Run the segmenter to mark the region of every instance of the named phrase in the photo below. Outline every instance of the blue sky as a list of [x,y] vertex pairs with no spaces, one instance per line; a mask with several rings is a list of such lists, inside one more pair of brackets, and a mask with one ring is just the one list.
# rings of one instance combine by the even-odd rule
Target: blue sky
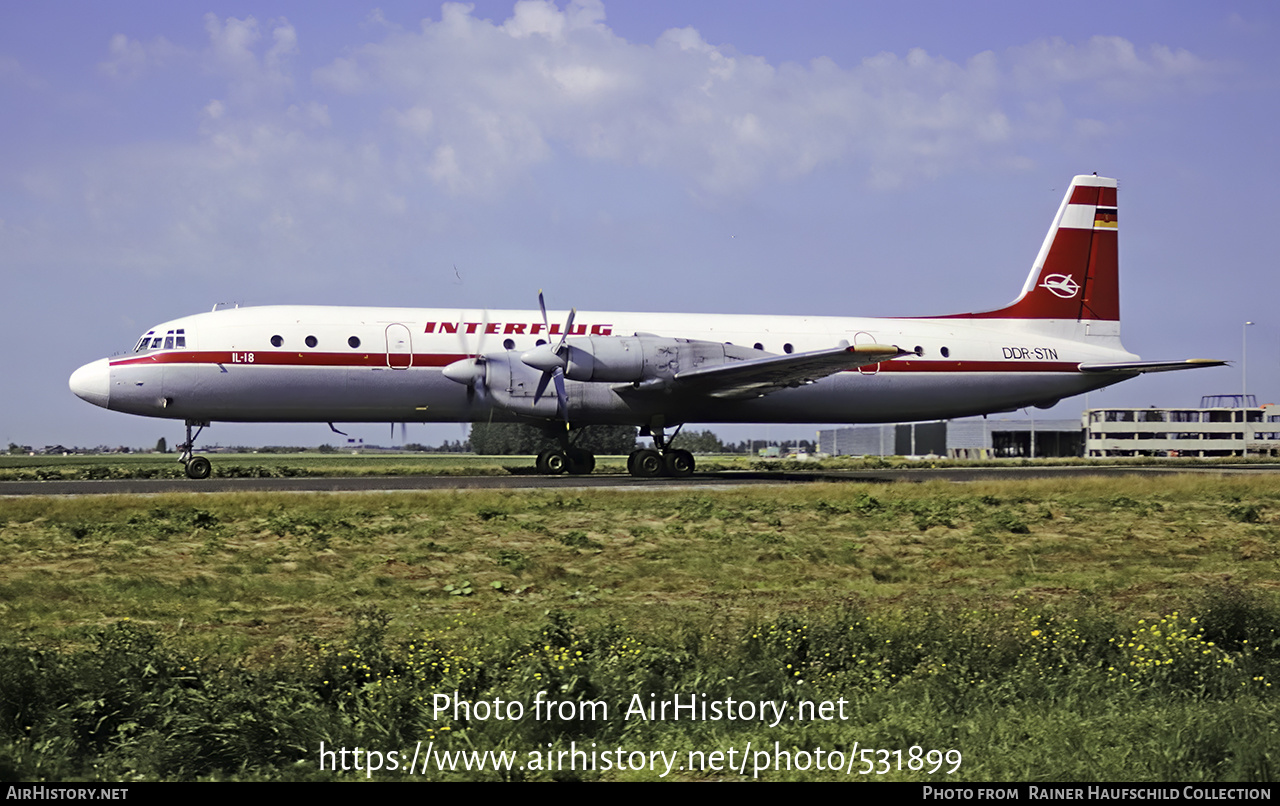
[[[1145,358],[1216,357],[1237,361],[1235,368],[1141,378],[1089,397],[1092,405],[1192,405],[1202,393],[1239,391],[1242,323],[1248,319],[1249,388],[1263,401],[1280,402],[1280,324],[1270,232],[1277,209],[1278,23],[1274,3],[1128,3],[1092,9],[1008,3],[616,2],[349,3],[11,3],[0,32],[0,252],[8,301],[1,439],[27,444],[152,444],[161,435],[174,442],[181,427],[94,409],[70,395],[65,380],[80,364],[131,347],[147,326],[221,302],[533,308],[539,287],[556,308],[838,315],[921,315],[997,307],[1016,295],[1071,175],[1094,172],[1120,178],[1122,294],[1125,345]],[[316,444],[330,438],[325,426],[216,425],[210,442]],[[409,427],[410,440],[457,439],[457,426]],[[386,426],[352,426],[354,435],[385,442]],[[1084,403],[1077,398],[1042,416],[1075,417]]]

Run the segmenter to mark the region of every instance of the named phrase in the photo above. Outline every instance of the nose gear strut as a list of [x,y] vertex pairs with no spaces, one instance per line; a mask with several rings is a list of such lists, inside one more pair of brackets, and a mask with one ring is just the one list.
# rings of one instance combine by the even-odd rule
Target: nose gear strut
[[[211,463],[206,457],[193,455],[194,440],[210,423],[206,421],[186,420],[185,424],[186,430],[186,440],[180,447],[179,462],[185,465],[185,472],[188,477],[195,480],[207,479],[211,473]],[[193,425],[197,427],[197,431],[193,437],[192,430]]]

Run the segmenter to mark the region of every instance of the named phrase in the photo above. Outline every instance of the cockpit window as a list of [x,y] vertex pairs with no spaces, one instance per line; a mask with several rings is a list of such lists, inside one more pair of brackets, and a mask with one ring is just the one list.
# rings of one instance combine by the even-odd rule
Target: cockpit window
[[150,331],[141,338],[132,352],[137,353],[163,349],[186,348],[185,328],[179,328],[175,330],[168,330],[164,336],[157,336],[155,331]]

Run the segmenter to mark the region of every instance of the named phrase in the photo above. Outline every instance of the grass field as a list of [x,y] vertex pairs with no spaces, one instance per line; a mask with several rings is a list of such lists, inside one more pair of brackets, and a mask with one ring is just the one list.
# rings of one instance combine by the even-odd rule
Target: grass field
[[[442,752],[510,751],[524,768],[448,770],[448,757],[410,775],[418,779],[741,779],[710,753],[750,758],[745,778],[935,780],[1271,780],[1280,754],[1275,680],[1279,679],[1280,479],[1182,476],[915,485],[824,484],[687,491],[483,492],[346,495],[218,494],[0,500],[0,777],[7,779],[248,778],[349,779],[365,772],[320,770],[320,744],[382,753],[376,779],[400,779],[418,742]],[[632,708],[638,702],[781,703],[789,716],[780,720],[643,718]],[[594,758],[593,769],[562,769],[544,755],[592,745],[599,749],[679,753],[671,772]],[[453,693],[466,702],[521,704],[521,719],[434,708]],[[534,718],[539,694],[567,705],[572,718]],[[845,770],[817,769],[839,757]]]
[[[209,454],[216,477],[450,475],[474,475],[507,474],[506,467],[534,466],[530,457],[491,457],[468,454],[365,453],[353,454],[349,452],[311,453],[239,453]],[[132,478],[183,478],[184,471],[175,454],[128,454],[52,456],[0,456],[0,480],[42,480]],[[617,459],[618,467],[625,471],[625,456]]]
[[[426,475],[497,475],[534,473],[535,456],[480,456],[462,453],[448,454],[360,452],[302,453],[210,453],[214,477],[383,476]],[[933,467],[1007,467],[1060,465],[1155,466],[1194,469],[1221,463],[1215,460],[1151,458],[1073,459],[914,460],[901,457],[834,457],[804,461],[767,459],[741,454],[698,455],[697,460],[699,471],[771,470],[780,471],[851,470]],[[147,453],[53,456],[0,455],[0,481],[79,480],[185,477],[176,454]],[[595,473],[626,473],[626,456],[599,456]],[[1233,461],[1242,464],[1266,464],[1270,461],[1255,458]]]

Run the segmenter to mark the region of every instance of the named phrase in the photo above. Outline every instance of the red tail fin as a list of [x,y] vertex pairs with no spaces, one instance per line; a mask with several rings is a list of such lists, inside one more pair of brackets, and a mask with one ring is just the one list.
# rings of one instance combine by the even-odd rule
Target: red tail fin
[[1074,178],[1043,244],[1020,296],[1008,306],[994,311],[958,315],[969,318],[1087,320],[1119,321],[1117,222],[1117,183],[1115,179],[1081,175]]

